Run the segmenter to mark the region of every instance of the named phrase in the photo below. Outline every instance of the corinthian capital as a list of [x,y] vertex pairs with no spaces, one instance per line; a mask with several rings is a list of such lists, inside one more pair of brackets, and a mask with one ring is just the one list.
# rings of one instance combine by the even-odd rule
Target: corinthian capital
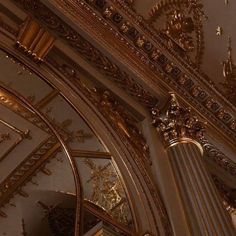
[[171,98],[168,104],[167,110],[162,114],[157,108],[152,108],[153,124],[157,129],[161,135],[166,146],[169,146],[174,143],[189,139],[197,141],[203,138],[203,134],[205,129],[203,123],[199,121],[197,117],[192,115],[190,108],[187,108],[180,106],[174,94],[171,94]]

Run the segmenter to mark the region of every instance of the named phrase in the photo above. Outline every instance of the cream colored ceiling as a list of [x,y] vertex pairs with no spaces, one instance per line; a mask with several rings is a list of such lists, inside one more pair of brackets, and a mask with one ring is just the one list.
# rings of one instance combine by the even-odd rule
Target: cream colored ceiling
[[1,82],[18,92],[20,94],[24,94],[24,97],[30,100],[35,104],[45,97],[48,94],[52,91],[52,88],[47,84],[40,79],[39,78],[39,77],[27,70],[22,66],[16,63],[14,63],[14,60],[10,58],[4,53],[0,50],[0,55],[1,65],[0,63],[1,75],[0,73]]
[[103,146],[93,132],[80,116],[75,111],[63,98],[63,97],[59,95],[51,100],[49,103],[44,106],[41,110],[49,119],[54,120],[58,124],[65,124],[65,131],[72,136],[71,140],[68,144],[70,148],[75,149],[83,150],[100,151],[105,151]]
[[[226,60],[228,57],[227,53],[228,49],[228,40],[230,36],[232,43],[232,47],[233,59],[236,63],[236,36],[235,32],[236,22],[235,18],[236,6],[236,2],[232,0],[224,1],[211,1],[203,0],[204,10],[209,20],[204,21],[204,50],[202,66],[201,67],[204,72],[219,86],[219,82],[220,83],[224,82],[223,71],[223,67],[222,62]],[[222,35],[217,35],[217,31],[218,25],[222,30]],[[225,4],[226,1],[229,4]]]

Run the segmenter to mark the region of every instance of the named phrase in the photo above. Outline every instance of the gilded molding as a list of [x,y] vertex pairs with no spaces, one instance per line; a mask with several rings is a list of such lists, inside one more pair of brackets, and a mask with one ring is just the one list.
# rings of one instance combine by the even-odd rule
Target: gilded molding
[[[213,125],[217,124],[217,127],[221,127],[221,132],[226,134],[236,140],[236,128],[233,124],[235,123],[235,119],[232,115],[235,108],[230,106],[228,102],[224,101],[231,110],[230,112],[223,108],[219,101],[224,98],[215,90],[215,98],[212,97],[208,91],[214,89],[210,83],[207,83],[204,77],[195,71],[195,68],[185,62],[179,57],[175,55],[171,59],[162,54],[158,48],[162,48],[162,51],[172,52],[162,44],[163,39],[152,33],[151,29],[147,28],[142,19],[135,17],[135,13],[132,13],[133,19],[144,31],[148,36],[152,36],[156,46],[156,49],[153,43],[144,43],[145,48],[139,48],[133,40],[136,36],[140,35],[133,25],[129,29],[126,34],[121,36],[120,32],[117,27],[121,24],[121,20],[116,24],[117,18],[108,19],[109,23],[108,25],[107,20],[102,14],[101,10],[102,10],[110,6],[106,1],[94,12],[84,1],[79,1],[75,3],[90,14],[95,18],[106,27],[112,29],[110,32],[114,34],[115,38],[125,43],[127,42],[127,46],[130,47],[133,43],[132,50],[132,54],[135,52],[140,59],[163,77],[165,82],[169,84],[198,110],[199,110],[210,120]],[[36,1],[18,0],[14,1],[20,4],[28,11],[32,12],[35,16],[39,20],[45,24],[57,35],[64,39],[84,57],[84,47],[80,47],[84,41],[81,42],[81,38],[77,33],[64,23],[53,13],[42,4]],[[95,50],[96,54],[88,58],[90,61],[95,58],[100,60],[95,63],[97,67],[103,68],[103,71],[106,71],[106,75],[113,74],[113,67],[107,67],[101,66],[100,62],[109,60],[105,56],[101,57],[101,53],[90,44],[88,50]],[[133,88],[138,89],[139,93],[135,92],[140,103],[144,104],[146,103],[150,109],[150,102],[143,98],[141,89],[137,85],[127,92],[131,95],[133,95]],[[200,87],[200,91],[198,96],[194,97],[191,91],[196,86]],[[215,106],[208,108],[206,105],[209,100],[215,100]],[[62,4],[66,4],[67,10],[69,9],[76,10],[67,2],[58,1]],[[118,83],[122,83],[122,87],[127,89],[120,78],[117,81],[117,72],[115,75],[115,79]],[[117,17],[123,21],[128,22],[130,20],[125,20],[123,14],[120,18],[116,13]],[[218,114],[220,109],[225,112],[222,117]],[[118,31],[118,32],[109,26],[111,22]],[[182,63],[180,67],[176,66],[173,60],[177,60],[177,64]],[[152,56],[155,51],[158,55],[152,58]],[[98,9],[101,13],[101,17],[98,16]],[[187,68],[189,72],[188,76],[185,72]],[[122,8],[121,3],[117,2],[118,5]],[[113,8],[115,7],[115,3],[113,1]],[[89,2],[89,4],[94,4],[93,2]],[[116,73],[118,68],[116,67]]]
[[[164,28],[158,29],[157,33],[165,40],[170,49],[172,49],[179,53],[180,56],[186,57],[186,60],[189,61],[190,56],[199,69],[203,52],[203,44],[204,38],[202,22],[203,18],[207,18],[206,17],[203,11],[203,5],[197,0],[167,0],[159,2],[155,3],[150,12],[148,20],[148,25],[154,28],[153,23],[159,20],[160,16],[165,16],[166,20],[166,25]],[[195,52],[195,56],[193,59],[189,54],[189,52]]]
[[212,161],[218,165],[219,167],[223,169],[228,173],[233,176],[236,176],[236,163],[234,162],[229,158],[222,152],[216,147],[212,144],[205,138],[204,138],[200,140],[200,142],[203,147],[205,155],[207,158],[207,159]]
[[105,74],[113,81],[117,83],[119,87],[125,90],[130,95],[138,100],[142,104],[148,107],[151,107],[158,102],[157,98],[153,97],[149,92],[143,89],[142,85],[138,83],[125,72],[120,69],[117,65],[113,63],[90,43],[77,33],[77,32],[67,25],[57,16],[52,12],[48,8],[38,1],[23,1],[15,1],[27,6],[27,11],[32,11],[33,15],[35,14],[36,18],[39,20],[53,32],[61,38],[68,42],[70,46],[76,50],[86,61],[88,61],[94,65]]
[[40,167],[42,167],[48,160],[50,158],[56,154],[60,150],[61,146],[56,137],[55,136],[51,136],[43,142],[18,165],[10,174],[0,185],[0,208],[7,204],[12,197],[17,193],[21,193],[21,188],[28,182],[29,182],[36,172],[34,171],[40,171]]
[[45,123],[32,112],[27,108],[22,105],[14,98],[9,95],[5,92],[4,86],[0,83],[0,104],[8,108],[34,125],[48,133],[51,134],[51,132],[50,130]]
[[19,33],[18,34],[16,43],[17,47],[25,53],[36,61],[43,61],[44,58],[53,46],[55,39],[55,38],[40,25],[34,20],[30,18],[27,18],[20,29]]
[[[162,38],[157,35],[155,31],[148,27],[147,23],[143,18],[126,6],[124,6],[118,1],[113,0],[111,5],[110,3],[104,1],[103,6],[99,7],[95,6],[95,2],[86,2],[91,7],[89,7],[82,1],[77,2],[78,7],[81,7],[92,15],[108,29],[113,29],[109,31],[113,33],[115,38],[124,43],[132,50],[132,54],[140,58],[142,62],[149,66],[156,71],[160,72],[160,74],[168,84],[179,93],[188,101],[190,101],[194,108],[201,111],[211,122],[227,132],[231,137],[236,138],[236,128],[233,124],[235,123],[235,117],[231,114],[235,112],[235,108],[225,100],[209,79],[200,71],[196,72],[196,68],[181,58],[172,50],[168,48]],[[114,8],[112,16],[119,14],[121,19],[118,24],[113,17],[106,19],[102,14],[103,10],[110,6]],[[119,30],[120,24],[121,26],[123,22],[129,23],[129,29],[132,33],[130,37],[129,31],[124,32]],[[141,37],[147,38],[141,49],[136,44],[136,39]],[[209,100],[215,100],[214,105],[210,107],[205,106]],[[191,91],[198,87],[199,91],[197,96]],[[223,104],[227,104],[228,109],[224,108],[225,105],[221,105],[221,100]],[[219,115],[220,110],[224,111],[223,116]],[[135,25],[137,25],[143,30],[137,30]],[[214,90],[214,94],[212,97],[212,88]],[[101,17],[97,15],[101,11]],[[162,52],[168,52],[165,56]],[[166,56],[170,54],[173,56]],[[110,27],[111,23],[113,27]]]
[[[48,61],[53,68],[57,70],[74,84],[75,84],[78,89],[88,98],[90,99],[93,104],[97,106],[97,103],[92,99],[90,91],[81,83],[79,78],[77,75],[77,69],[68,65],[64,64],[59,64],[56,60],[49,57]],[[234,164],[234,169],[235,169],[234,173],[236,173],[236,168],[235,163],[234,163],[227,157],[221,152],[219,150],[217,151],[223,155],[224,155],[224,160],[219,160],[222,158],[213,159],[214,163],[218,164],[221,167],[223,167],[223,163],[231,163],[231,165],[228,165],[227,168],[223,168],[227,171],[230,171]],[[152,190],[152,184],[150,178],[144,170],[141,163],[140,164],[137,158],[136,160],[139,164],[138,165],[141,169],[142,170],[142,174],[146,180]],[[206,148],[204,144],[204,150],[206,154],[207,159],[209,155],[207,147]],[[156,114],[158,114],[159,110],[156,106]],[[154,195],[156,196],[156,201],[159,198],[158,195]],[[216,149],[212,144],[211,148]],[[137,156],[135,155],[137,154],[133,153],[133,157]],[[98,106],[98,111],[100,108],[100,106]],[[155,191],[153,188],[153,193],[155,193]],[[101,109],[101,113],[103,114],[103,112]],[[203,144],[203,141],[200,143]],[[125,139],[127,138],[125,135]],[[157,205],[160,203],[156,203]],[[155,109],[152,110],[155,111]],[[108,116],[104,117],[107,118],[107,117]],[[212,103],[214,102],[213,100]]]
[[137,235],[137,233],[130,230],[130,228],[126,227],[122,224],[118,222],[117,221],[112,219],[106,212],[104,212],[102,208],[95,207],[97,206],[93,204],[89,201],[84,200],[83,205],[86,210],[87,211],[91,213],[99,219],[108,223],[111,225],[115,226],[118,231],[117,233],[119,232],[126,235],[135,236]]
[[160,114],[159,110],[155,108],[152,109],[153,123],[154,127],[156,127],[160,134],[166,147],[172,146],[176,143],[183,143],[190,142],[191,139],[196,142],[204,137],[203,134],[205,130],[203,123],[199,121],[197,117],[192,115],[190,109],[180,106],[174,94],[171,94],[170,102],[169,100],[167,109],[164,114]]
[[108,152],[93,151],[81,150],[71,150],[70,152],[71,156],[75,157],[76,158],[91,158],[95,159],[93,158],[104,159],[110,159],[111,161],[111,154]]
[[58,95],[59,95],[59,91],[55,90],[53,90],[53,91],[46,95],[43,99],[38,102],[35,106],[37,109],[42,109],[44,107]]
[[[0,123],[1,123],[7,127],[11,130],[19,135],[19,136],[14,142],[0,157],[0,162],[4,160],[10,152],[12,152],[15,148],[18,145],[25,139],[32,139],[31,134],[30,136],[30,131],[31,130],[27,129],[23,131],[18,129],[13,125],[7,122],[2,119],[0,119]],[[12,139],[10,134],[9,133],[5,133],[1,134],[0,132],[0,144],[5,141],[10,140]]]
[[[220,153],[220,156],[224,155],[224,159],[220,158],[218,154],[217,153],[217,158],[214,158],[214,162],[218,164],[227,171],[231,173],[235,173],[232,168],[236,169],[234,164],[231,160],[218,150],[218,153]],[[207,99],[205,104],[208,109],[213,109],[214,111],[219,109],[219,105],[217,104],[213,98],[209,99]],[[185,84],[191,84],[188,77],[186,76],[182,76],[178,79],[178,83],[182,86]],[[112,67],[109,67],[102,71],[105,71],[107,75],[111,74],[110,68],[114,67],[118,69],[119,73],[121,72],[117,66],[113,64]],[[159,54],[157,50],[157,52],[153,51],[151,55],[152,55],[153,59],[154,59],[158,58]],[[69,67],[63,68],[68,73],[66,75],[71,77],[74,74],[71,72],[69,72],[68,68],[72,68],[70,66]],[[148,102],[148,99],[147,99],[144,104],[148,104],[148,108],[149,107],[153,106],[150,104],[154,104],[157,102]],[[96,58],[101,58],[102,54],[97,50],[96,51]],[[89,53],[89,49],[92,53],[92,45],[88,45],[90,46],[84,48],[85,51],[86,49]],[[234,121],[231,125],[232,129],[236,129],[236,124]],[[87,59],[91,58],[95,58],[91,56],[95,54],[89,54],[85,57],[87,57]],[[96,67],[101,69],[104,66],[97,64],[96,63]],[[149,101],[153,101],[154,100],[153,98],[149,100]],[[127,87],[125,82],[123,86]],[[213,147],[212,145],[212,149],[215,149],[214,145]],[[51,63],[49,58],[48,62]],[[75,69],[73,67],[71,71]],[[124,79],[120,80],[123,81],[123,80]]]
[[[188,79],[185,80],[186,76],[184,76],[178,79],[178,80],[183,81],[186,80],[184,81],[188,81]],[[54,26],[57,27],[57,26],[56,22]],[[73,39],[75,40],[77,39],[75,38]],[[51,30],[53,27],[52,25]],[[63,38],[66,39],[66,37]],[[71,40],[72,40],[72,39],[68,39]],[[100,66],[102,66],[101,64]],[[107,73],[109,73],[108,71]],[[53,23],[52,22],[52,24],[53,24]],[[124,26],[124,28],[125,28],[125,27]],[[63,30],[64,30],[64,29],[63,28]],[[89,60],[89,59],[88,58],[88,60]],[[169,69],[169,71],[170,71],[170,70]],[[182,79],[183,78],[185,79]],[[182,83],[182,82],[181,81],[181,83]],[[185,84],[185,83],[184,82],[184,84]]]

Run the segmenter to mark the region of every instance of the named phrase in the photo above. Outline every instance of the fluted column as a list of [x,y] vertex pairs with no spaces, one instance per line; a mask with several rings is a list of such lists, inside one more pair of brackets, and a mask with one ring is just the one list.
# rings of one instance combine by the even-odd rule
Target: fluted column
[[167,109],[162,116],[157,109],[153,109],[153,124],[161,135],[171,164],[177,185],[179,189],[182,202],[192,235],[201,236],[209,235],[210,236],[234,236],[236,233],[230,217],[224,208],[222,201],[210,175],[209,174],[205,166],[203,159],[203,150],[198,140],[203,138],[204,126],[197,118],[191,115],[190,109],[183,108],[178,103],[174,95],[171,95],[171,99],[168,105]]

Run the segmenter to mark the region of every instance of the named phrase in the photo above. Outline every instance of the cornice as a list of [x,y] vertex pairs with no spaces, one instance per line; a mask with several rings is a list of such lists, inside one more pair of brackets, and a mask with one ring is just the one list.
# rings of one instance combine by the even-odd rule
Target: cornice
[[[194,74],[190,73],[190,77],[178,67],[168,58],[165,56],[169,56],[169,52],[164,48],[160,50],[165,52],[165,55],[158,49],[154,49],[154,42],[152,45],[152,52],[147,52],[142,48],[138,50],[136,45],[132,46],[135,42],[127,39],[127,37],[123,37],[117,29],[114,29],[115,26],[111,27],[112,20],[107,23],[102,15],[99,16],[97,11],[95,12],[83,1],[76,2],[77,8],[72,7],[68,2],[56,0],[61,4],[66,4],[67,14],[77,13],[76,16],[81,10],[81,16],[86,13],[92,18],[87,22],[91,24],[91,19],[104,27],[108,30],[109,34],[114,34],[113,43],[118,41],[128,48],[129,45],[131,50],[129,56],[131,58],[137,62],[137,55],[141,60],[142,66],[139,65],[139,69],[146,74],[142,79],[151,86],[157,87],[158,81],[168,86],[167,88],[172,89],[187,102],[198,112],[201,112],[209,122],[232,142],[232,138],[236,140],[236,122],[231,114],[235,111],[228,112],[217,100],[217,99],[209,95],[212,91],[208,92],[204,91],[198,84],[191,79]],[[78,38],[78,33],[60,20],[55,14],[38,1],[14,0],[16,2],[21,4],[26,10],[31,12],[36,18],[44,23],[51,30],[61,38],[67,41],[69,45],[73,47],[78,52],[81,54],[81,48],[78,49],[81,37]],[[157,80],[157,74],[164,79],[161,80]],[[74,9],[74,12],[69,13],[70,9]],[[149,76],[154,75],[151,79]],[[108,67],[106,71],[110,71]],[[150,70],[151,74],[147,74]],[[224,103],[228,103],[225,100]]]
[[[157,103],[157,100],[139,84],[138,84],[123,71],[115,64],[113,63],[98,50],[91,45],[93,44],[90,43],[68,26],[63,23],[58,17],[51,13],[52,15],[49,22],[43,17],[39,15],[38,18],[52,30],[55,32],[59,31],[58,35],[62,38],[67,40],[72,47],[77,49],[76,51],[86,60],[93,64],[97,69],[101,70],[122,88],[129,89],[128,93],[133,96],[143,105],[150,109]],[[211,158],[215,163],[226,171],[230,173],[235,173],[236,168],[235,163],[226,156],[218,149],[207,141],[203,144],[206,146],[206,153],[211,153],[208,150],[216,150],[214,158],[209,154],[209,158]],[[40,7],[42,7],[46,16],[50,11],[44,5],[40,4]],[[29,7],[32,11],[35,7],[39,7],[38,2]],[[211,104],[214,105],[214,101],[209,100],[207,105]],[[81,45],[75,44],[79,41]],[[9,28],[6,24],[6,30]],[[59,30],[60,26],[62,28],[60,32]],[[74,72],[77,69],[72,68]],[[21,0],[22,3],[27,1]],[[14,30],[14,35],[17,35]],[[225,158],[219,158],[219,156],[223,157]],[[230,168],[226,168],[227,165]]]
[[142,85],[138,83],[132,78],[124,71],[120,69],[120,67],[113,63],[112,63],[110,59],[103,54],[97,49],[87,40],[86,40],[78,33],[72,28],[64,22],[55,14],[48,8],[44,5],[38,1],[21,1],[16,0],[15,2],[21,3],[27,12],[38,20],[42,22],[53,34],[69,43],[69,46],[73,48],[78,53],[87,61],[93,64],[113,81],[117,83],[119,87],[125,90],[131,96],[136,98],[139,103],[146,106],[146,107],[150,108],[158,103],[158,99],[151,95],[148,91],[144,89]]
[[207,158],[207,159],[212,161],[218,165],[219,167],[223,169],[228,173],[234,177],[236,176],[236,163],[234,162],[230,159],[222,152],[205,138],[203,139],[201,139],[200,142],[204,149],[205,155]]
[[[150,184],[151,185],[152,185],[151,181],[148,175],[147,176],[148,180],[149,178]],[[168,226],[168,222],[166,222],[167,224]],[[162,214],[164,214],[163,212]],[[135,155],[134,154],[134,156],[135,156]],[[158,198],[157,197],[157,199],[158,199]],[[158,204],[157,203],[157,205],[158,205]]]
[[[161,40],[157,35],[149,41],[151,49],[149,52],[143,46],[139,46],[136,40],[143,36],[148,39],[150,35],[144,35],[140,28],[141,23],[139,18],[139,25],[137,26],[132,25],[136,33],[135,40],[132,40],[130,36],[120,30],[120,21],[117,25],[111,17],[107,19],[104,15],[104,11],[111,6],[108,5],[101,8],[95,7],[93,1],[89,1],[89,5],[83,1],[66,1],[55,0],[61,7],[66,15],[75,20],[75,12],[77,13],[82,12],[80,16],[87,14],[90,17],[88,23],[95,24],[103,29],[102,34],[106,29],[107,33],[107,38],[103,38],[104,44],[109,43],[110,37],[118,45],[122,45],[128,49],[125,54],[139,65],[139,69],[147,75],[142,77],[142,80],[151,87],[157,87],[158,82],[164,84],[168,90],[173,90],[194,108],[198,112],[202,115],[217,129],[231,141],[228,137],[230,137],[236,140],[236,124],[235,119],[232,114],[236,114],[235,108],[217,91],[212,84],[206,81],[192,66],[187,64],[171,54],[169,49],[160,44]],[[115,9],[113,5],[112,15],[119,14],[120,10]],[[122,15],[122,22],[126,21],[130,22],[128,16]],[[87,26],[90,32],[92,27]],[[150,78],[153,73],[156,75]],[[133,19],[137,19],[137,17],[133,17]],[[159,76],[163,79],[158,79]],[[148,32],[147,28],[145,34]],[[76,20],[79,20],[77,16]],[[126,64],[128,61],[124,61]],[[136,66],[136,72],[138,70]]]
[[[178,66],[183,68],[183,70],[188,69],[196,78],[200,83],[202,82],[209,89],[214,90],[215,94],[220,97],[219,98],[219,99],[223,99],[227,104],[230,107],[236,111],[235,107],[225,99],[225,98],[221,93],[212,80],[202,71],[198,69],[198,65],[196,65],[189,60],[188,58],[182,57],[174,50],[170,47],[168,47],[166,42],[156,29],[152,27],[152,24],[149,24],[149,21],[144,19],[141,15],[137,14],[137,13],[133,7],[126,4],[122,4],[122,0],[108,0],[108,2],[112,2],[112,6],[116,8],[117,10],[126,15],[126,17],[138,27],[143,34],[147,34],[148,35],[147,39],[153,39],[156,45],[163,49],[172,59]],[[181,2],[181,0],[176,0],[176,2]],[[87,2],[94,2],[92,1],[88,1],[84,0]],[[73,0],[68,0],[71,1],[75,1]]]

